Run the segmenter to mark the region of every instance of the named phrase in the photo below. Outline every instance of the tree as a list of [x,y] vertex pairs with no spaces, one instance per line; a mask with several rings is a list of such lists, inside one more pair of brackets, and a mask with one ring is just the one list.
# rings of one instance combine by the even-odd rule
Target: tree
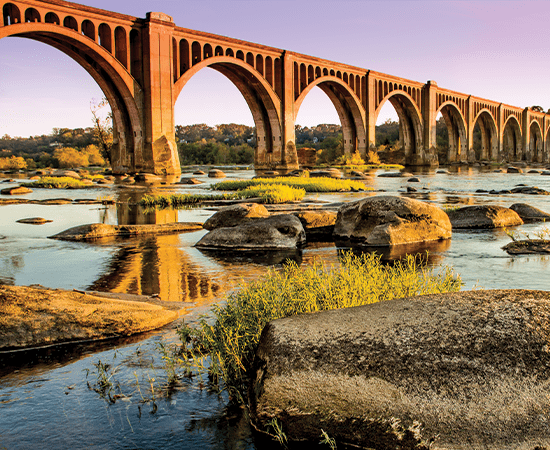
[[537,112],[544,112],[544,109],[540,106],[536,105],[529,108],[532,109],[530,110]]
[[107,100],[104,97],[99,103],[95,103],[92,99],[90,103],[90,107],[92,115],[92,121],[94,125],[94,133],[98,143],[101,155],[104,159],[110,162],[111,160],[111,154],[113,142],[112,112],[109,112],[105,118],[101,117],[100,113],[103,108],[109,105]]

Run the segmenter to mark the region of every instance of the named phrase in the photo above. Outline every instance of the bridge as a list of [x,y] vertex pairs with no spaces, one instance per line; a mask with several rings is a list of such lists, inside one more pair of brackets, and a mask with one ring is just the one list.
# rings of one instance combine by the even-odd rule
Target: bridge
[[[112,109],[114,142],[111,162],[114,173],[143,172],[162,174],[180,174],[180,166],[175,139],[174,106],[182,89],[195,74],[209,66],[230,79],[243,95],[252,113],[256,128],[255,168],[259,170],[270,169],[288,171],[299,167],[295,143],[295,123],[301,104],[312,89],[317,86],[329,97],[336,109],[342,125],[344,150],[347,155],[357,151],[364,157],[375,145],[375,123],[381,108],[389,101],[397,112],[400,122],[400,141],[408,166],[438,165],[436,146],[436,120],[440,112],[447,125],[449,140],[447,162],[471,162],[480,161],[550,163],[550,115],[527,108],[520,108],[439,87],[433,80],[423,83],[357,67],[245,41],[176,26],[170,16],[159,12],[150,12],[144,19],[59,0],[0,0],[3,19],[0,23],[0,38],[15,36],[32,39],[55,47],[76,61],[93,77],[104,93]],[[481,146],[474,148],[474,129],[477,124],[481,132]]]

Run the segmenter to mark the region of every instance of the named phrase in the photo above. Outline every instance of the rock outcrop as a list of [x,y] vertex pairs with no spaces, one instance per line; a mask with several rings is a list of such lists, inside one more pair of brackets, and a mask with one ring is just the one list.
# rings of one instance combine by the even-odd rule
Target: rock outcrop
[[52,236],[48,238],[73,241],[92,240],[110,237],[124,236],[122,237],[150,234],[156,234],[177,233],[195,231],[202,229],[202,224],[193,222],[187,223],[178,222],[178,223],[143,225],[124,225],[90,224],[74,227]]
[[157,302],[145,302],[141,295],[139,301],[130,301],[102,297],[81,292],[17,286],[0,286],[0,350],[16,349],[67,342],[125,336],[158,328],[176,319],[179,315],[176,311],[166,309]]
[[308,211],[302,211],[294,214],[300,221],[306,233],[306,237],[308,240],[331,239],[332,237],[337,217],[337,211],[317,210],[310,210]]
[[520,216],[522,220],[527,221],[543,221],[550,220],[550,214],[543,211],[527,204],[521,203],[517,203],[510,206],[510,209],[516,212]]
[[221,178],[226,177],[226,174],[222,171],[218,169],[211,169],[208,173],[208,177],[213,178]]
[[336,239],[344,240],[348,239],[361,244],[371,246],[388,246],[438,240],[451,238],[452,232],[451,224],[447,215],[444,211],[433,205],[413,199],[388,196],[377,196],[346,204],[339,209],[334,229],[334,235]]
[[264,430],[268,422],[276,418],[289,440],[318,442],[322,428],[340,444],[348,444],[380,450],[408,449],[485,450],[539,449],[550,446],[547,417],[550,406],[548,391],[550,380],[550,292],[521,290],[477,290],[386,301],[370,305],[291,317],[270,322],[264,329],[257,350],[249,393],[253,424]]
[[5,195],[21,195],[30,193],[34,192],[32,190],[26,187],[22,186],[15,186],[17,187],[13,187],[2,189],[0,192],[0,194]]
[[305,243],[305,232],[299,219],[293,215],[287,214],[274,215],[267,218],[257,219],[251,222],[238,226],[217,228],[211,231],[202,238],[195,246],[202,249],[211,250],[233,250],[238,251],[295,249]]
[[473,206],[468,206],[447,212],[453,228],[470,229],[488,229],[515,226],[523,224],[521,217],[513,210],[501,206],[489,205],[477,205]]
[[256,219],[269,217],[270,215],[269,211],[263,205],[254,203],[241,203],[221,208],[203,224],[204,229],[211,230],[223,227],[232,227],[244,224]]

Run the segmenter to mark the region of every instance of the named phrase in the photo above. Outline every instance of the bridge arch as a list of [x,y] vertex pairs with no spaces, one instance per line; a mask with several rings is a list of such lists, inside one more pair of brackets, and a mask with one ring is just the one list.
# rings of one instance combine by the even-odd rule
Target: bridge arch
[[[142,148],[142,125],[140,112],[134,100],[134,95],[140,95],[140,89],[137,83],[115,57],[103,48],[82,34],[74,31],[70,28],[51,23],[45,23],[36,21],[11,24],[0,28],[0,39],[8,37],[19,37],[34,40],[51,46],[63,52],[86,70],[101,88],[111,107],[113,118],[113,148],[111,158],[111,165],[115,173],[146,169],[139,166],[139,161],[143,161]],[[12,9],[9,14],[14,14]],[[3,22],[6,23],[6,15]]]
[[514,115],[510,115],[506,120],[503,126],[502,138],[504,159],[508,161],[524,161],[527,159],[524,151],[523,151],[521,139],[522,137],[521,127],[519,121]]
[[304,100],[308,94],[314,87],[319,87],[329,98],[333,104],[339,116],[342,127],[344,150],[345,155],[349,155],[358,150],[364,158],[366,155],[366,120],[365,113],[360,100],[355,93],[345,81],[338,77],[332,76],[323,76],[310,82],[300,94],[295,101],[294,108],[294,122],[295,122],[300,108]]
[[399,130],[401,146],[405,154],[405,161],[409,163],[414,161],[422,151],[423,147],[423,133],[422,116],[416,102],[410,94],[404,90],[395,89],[390,91],[381,99],[375,113],[375,122],[384,104],[388,101],[391,103],[398,115],[400,124]]
[[269,168],[281,159],[284,143],[282,142],[283,136],[282,124],[280,119],[281,101],[273,89],[261,74],[249,64],[241,59],[228,56],[213,56],[196,63],[189,69],[175,82],[173,90],[173,104],[174,106],[183,88],[191,78],[201,70],[208,67],[213,69],[226,76],[237,88],[241,92],[251,111],[256,127],[257,146],[255,150],[255,164],[257,168]]
[[544,162],[544,141],[542,135],[542,131],[539,123],[535,118],[531,122],[529,129],[529,149],[530,157],[532,162]]
[[471,143],[471,147],[474,152],[474,159],[478,160],[487,159],[495,161],[499,159],[498,150],[498,133],[495,119],[491,111],[486,108],[482,108],[472,122],[472,140],[473,138],[473,132],[476,125],[480,127],[481,136],[480,149],[474,148],[474,142]]
[[467,158],[468,143],[466,128],[466,122],[457,104],[450,100],[442,103],[437,113],[441,112],[447,127],[449,144],[447,158],[447,162],[461,161]]

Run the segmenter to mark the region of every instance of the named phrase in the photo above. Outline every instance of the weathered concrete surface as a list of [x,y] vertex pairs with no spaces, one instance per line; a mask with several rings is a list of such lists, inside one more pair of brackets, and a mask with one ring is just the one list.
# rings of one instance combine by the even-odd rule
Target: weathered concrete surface
[[430,204],[409,198],[386,196],[375,196],[347,204],[340,208],[334,230],[334,236],[338,239],[347,239],[371,246],[387,246],[452,238],[451,224],[447,215],[443,210]]
[[202,238],[195,246],[199,248],[213,250],[234,250],[239,251],[262,250],[272,250],[295,249],[305,243],[305,232],[299,219],[293,215],[285,214],[280,214],[261,219],[257,219],[251,222],[238,226],[217,228],[211,231]]
[[378,450],[428,448],[413,446],[419,441],[412,439],[410,445],[397,446],[395,420],[400,421],[404,428],[414,427],[415,421],[421,422],[423,439],[437,438],[431,449],[464,450],[534,450],[537,445],[550,447],[550,434],[548,424],[550,377],[550,292],[521,290],[480,290],[395,300],[359,307],[298,316],[273,321],[264,328],[257,351],[250,389],[250,403],[253,423],[260,429],[265,429],[267,422],[277,417],[289,439],[318,442],[321,428],[340,442]]
[[517,213],[508,208],[494,205],[478,205],[474,206],[468,206],[447,212],[453,228],[472,229],[489,229],[522,225],[523,221]]
[[194,231],[202,229],[202,224],[198,223],[190,222],[188,223],[148,224],[144,225],[117,225],[95,224],[90,224],[74,227],[52,236],[48,237],[52,239],[68,240],[72,241],[89,240],[93,240],[107,237],[126,236],[153,234],[178,233],[183,232]]
[[204,229],[211,230],[222,227],[232,227],[246,223],[256,219],[269,217],[270,213],[263,205],[255,203],[241,203],[230,206],[223,207],[207,220],[203,225]]
[[64,342],[125,336],[158,328],[171,322],[179,316],[178,312],[166,309],[157,304],[104,298],[72,291],[16,286],[0,286],[0,350],[39,346]]
[[545,221],[550,219],[550,214],[543,211],[527,204],[521,203],[517,203],[510,206],[510,209],[516,212],[520,216],[522,220],[527,221]]

